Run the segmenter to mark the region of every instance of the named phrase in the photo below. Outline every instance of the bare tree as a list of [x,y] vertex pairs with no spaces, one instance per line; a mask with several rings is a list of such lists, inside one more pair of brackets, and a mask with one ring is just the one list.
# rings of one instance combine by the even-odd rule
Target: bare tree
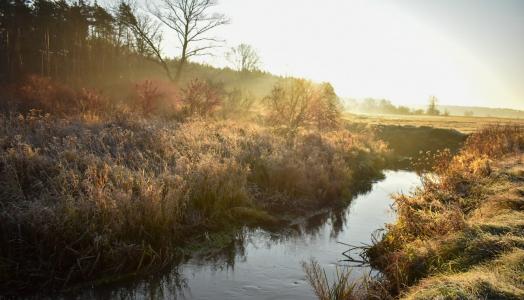
[[293,135],[302,127],[309,127],[313,125],[319,130],[323,130],[336,128],[340,124],[341,112],[340,100],[330,83],[318,85],[303,79],[287,79],[279,82],[274,86],[271,92],[265,99],[268,116],[270,122],[280,127],[284,133]]
[[215,37],[209,36],[210,31],[220,26],[228,23],[229,21],[224,15],[216,13],[208,14],[209,10],[217,4],[217,0],[160,0],[161,4],[158,8],[150,8],[151,12],[163,23],[174,31],[180,43],[182,53],[177,68],[174,81],[179,81],[181,75],[184,67],[190,57],[209,54],[207,51],[217,46],[218,41]]
[[126,27],[130,29],[134,36],[135,48],[138,53],[144,56],[154,58],[162,66],[170,80],[174,80],[167,62],[163,57],[161,51],[162,34],[160,24],[156,22],[151,17],[146,14],[138,14],[135,4],[128,2],[121,2],[118,8],[117,16],[119,21]]
[[241,44],[236,47],[231,48],[229,52],[227,53],[226,57],[230,63],[232,63],[235,69],[243,72],[248,71],[254,71],[259,69],[260,63],[260,58],[253,47],[247,44]]
[[430,96],[427,110],[426,111],[427,114],[430,115],[440,115],[440,111],[437,108],[438,103],[438,99],[434,96]]
[[288,133],[293,134],[309,120],[309,111],[311,104],[316,96],[314,87],[311,82],[301,79],[291,79],[287,81],[281,81],[274,86],[270,94],[265,98],[271,123],[279,125]]

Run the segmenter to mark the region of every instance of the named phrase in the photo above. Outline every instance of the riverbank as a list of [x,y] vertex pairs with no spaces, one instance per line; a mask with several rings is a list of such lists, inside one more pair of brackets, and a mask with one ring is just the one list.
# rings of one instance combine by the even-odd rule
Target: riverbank
[[[183,88],[146,80],[121,91],[123,96],[113,98],[91,89],[77,89],[39,76],[32,76],[16,85],[4,87],[0,107],[0,254],[0,293],[16,295],[27,292],[64,290],[77,285],[93,284],[157,272],[171,265],[180,256],[207,248],[220,248],[232,241],[229,234],[244,226],[277,227],[324,208],[342,206],[354,195],[380,177],[384,169],[396,167],[399,157],[434,148],[438,132],[428,128],[404,130],[396,127],[388,136],[391,148],[377,136],[377,127],[354,126],[341,120],[338,99],[329,85],[317,85],[297,78],[279,83],[265,100],[251,98],[240,91],[229,91],[196,79]],[[406,145],[394,140],[413,135],[426,137],[417,144],[410,143],[406,153]],[[304,100],[299,108],[293,102],[296,97]],[[443,135],[455,136],[450,130]]]
[[[168,299],[201,299],[234,300],[275,298],[285,300],[303,299],[314,300],[315,297],[305,279],[300,263],[313,257],[330,273],[335,270],[335,262],[347,246],[337,242],[357,243],[370,243],[370,233],[395,219],[390,210],[392,202],[388,195],[402,190],[406,191],[419,184],[417,173],[406,171],[384,171],[384,177],[370,184],[370,189],[362,191],[341,207],[326,208],[309,217],[298,218],[291,224],[269,229],[262,228],[244,227],[236,232],[218,236],[210,234],[209,239],[212,244],[212,251],[204,251],[199,247],[190,252],[188,258],[164,271],[153,275],[131,280],[93,287],[89,286],[66,294],[63,299],[112,299],[116,298],[137,299],[163,298]],[[354,271],[351,275],[358,276],[366,273],[370,270],[365,267]],[[215,244],[218,239],[223,241],[222,248]]]
[[[326,131],[302,130],[292,138],[276,133],[272,127],[253,121],[206,119],[178,121],[159,116],[145,116],[124,110],[110,115],[73,114],[69,116],[54,116],[38,111],[22,114],[2,114],[0,181],[4,188],[2,192],[1,252],[0,277],[3,293],[64,290],[80,286],[110,282],[158,272],[181,258],[200,252],[217,252],[234,244],[234,233],[243,226],[281,227],[296,219],[323,208],[342,206],[355,194],[370,187],[373,180],[380,178],[383,169],[398,166],[397,160],[417,155],[422,150],[439,149],[443,144],[431,142],[443,136],[459,143],[463,137],[452,131],[446,132],[429,128],[396,127],[377,129],[346,124],[336,130]],[[418,144],[410,143],[410,150],[402,143],[392,143],[391,147],[376,137],[386,134],[389,140],[405,136],[425,136]]]
[[118,279],[127,274],[153,273],[169,265],[185,242],[214,231],[220,231],[231,226],[273,224],[283,216],[298,216],[322,207],[335,205],[381,174],[387,147],[370,134],[352,132],[342,129],[321,132],[304,130],[291,137],[276,134],[273,128],[252,122],[220,120],[189,120],[181,122],[153,116],[146,117],[124,111],[96,117],[86,114],[55,116],[36,111],[25,114],[0,114],[0,180],[1,190],[0,233],[0,290],[5,294],[37,290],[56,290],[80,283]]
[[421,299],[520,299],[524,298],[524,285],[522,281],[524,274],[524,188],[524,133],[521,127],[490,127],[471,135],[458,155],[452,156],[445,151],[435,157],[435,166],[432,174],[423,177],[423,186],[411,194],[400,195],[395,198],[398,220],[387,227],[387,233],[367,251],[367,256],[372,265],[383,272],[384,278],[369,284],[366,293],[384,298]]

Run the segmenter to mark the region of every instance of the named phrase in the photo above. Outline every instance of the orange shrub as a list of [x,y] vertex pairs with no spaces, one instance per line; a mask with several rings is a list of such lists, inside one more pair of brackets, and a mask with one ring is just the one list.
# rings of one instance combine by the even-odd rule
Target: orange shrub
[[65,84],[58,83],[48,78],[34,75],[28,77],[23,82],[7,87],[3,87],[3,101],[8,102],[9,110],[21,112],[28,112],[33,109],[40,110],[58,115],[67,116],[84,113],[109,113],[108,109],[110,100],[103,96],[101,92],[90,88],[75,89]]
[[34,75],[30,76],[16,88],[15,98],[24,110],[36,108],[51,112],[64,113],[74,111],[78,109],[79,103],[74,90],[65,85],[56,83],[48,78]]
[[467,139],[465,147],[464,146],[465,151],[472,153],[472,155],[486,155],[490,157],[499,157],[508,153],[523,151],[524,147],[524,127],[517,125],[504,125],[506,126],[497,125],[486,127],[474,133]]
[[137,97],[136,101],[140,111],[146,116],[149,115],[158,109],[161,99],[164,95],[159,89],[159,87],[149,80],[145,80],[145,81],[141,83],[137,83],[135,86],[135,90]]
[[210,115],[215,112],[222,102],[223,92],[224,91],[213,85],[200,79],[193,79],[182,91],[181,100],[184,106],[185,113],[190,116],[200,116],[205,117]]

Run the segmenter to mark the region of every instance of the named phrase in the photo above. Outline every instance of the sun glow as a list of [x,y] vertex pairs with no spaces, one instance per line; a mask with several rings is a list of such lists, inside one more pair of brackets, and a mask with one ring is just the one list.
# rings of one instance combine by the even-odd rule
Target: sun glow
[[[424,105],[431,94],[437,96],[442,104],[496,106],[501,105],[518,107],[518,99],[500,78],[498,73],[458,40],[436,28],[419,16],[411,14],[391,1],[340,1],[330,0],[321,2],[298,0],[274,1],[256,1],[228,0],[221,2],[217,9],[231,17],[231,24],[221,29],[218,35],[226,39],[228,47],[244,42],[254,46],[262,57],[265,70],[282,75],[303,76],[318,81],[331,81],[341,96],[360,98],[365,97],[387,98],[399,104],[412,105]],[[201,59],[215,65],[227,65],[219,50],[215,57]]]

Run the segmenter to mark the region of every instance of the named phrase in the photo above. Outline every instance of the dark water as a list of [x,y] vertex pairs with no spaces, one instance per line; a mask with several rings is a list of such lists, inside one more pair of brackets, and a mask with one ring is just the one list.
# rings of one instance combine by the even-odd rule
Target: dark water
[[[355,198],[347,208],[322,212],[310,218],[300,220],[290,228],[278,233],[273,233],[262,230],[245,230],[239,234],[238,242],[222,253],[207,257],[193,258],[170,272],[135,282],[108,287],[96,288],[84,291],[78,298],[85,299],[97,298],[102,299],[316,299],[304,276],[300,262],[315,258],[325,269],[328,274],[334,273],[337,265],[344,264],[342,253],[348,247],[336,242],[342,242],[354,245],[370,242],[372,233],[395,219],[390,207],[392,201],[389,194],[400,192],[407,192],[420,183],[418,177],[414,172],[400,171],[386,171],[384,179],[373,184],[370,191]],[[358,277],[371,270],[364,267],[354,267],[351,276]]]

